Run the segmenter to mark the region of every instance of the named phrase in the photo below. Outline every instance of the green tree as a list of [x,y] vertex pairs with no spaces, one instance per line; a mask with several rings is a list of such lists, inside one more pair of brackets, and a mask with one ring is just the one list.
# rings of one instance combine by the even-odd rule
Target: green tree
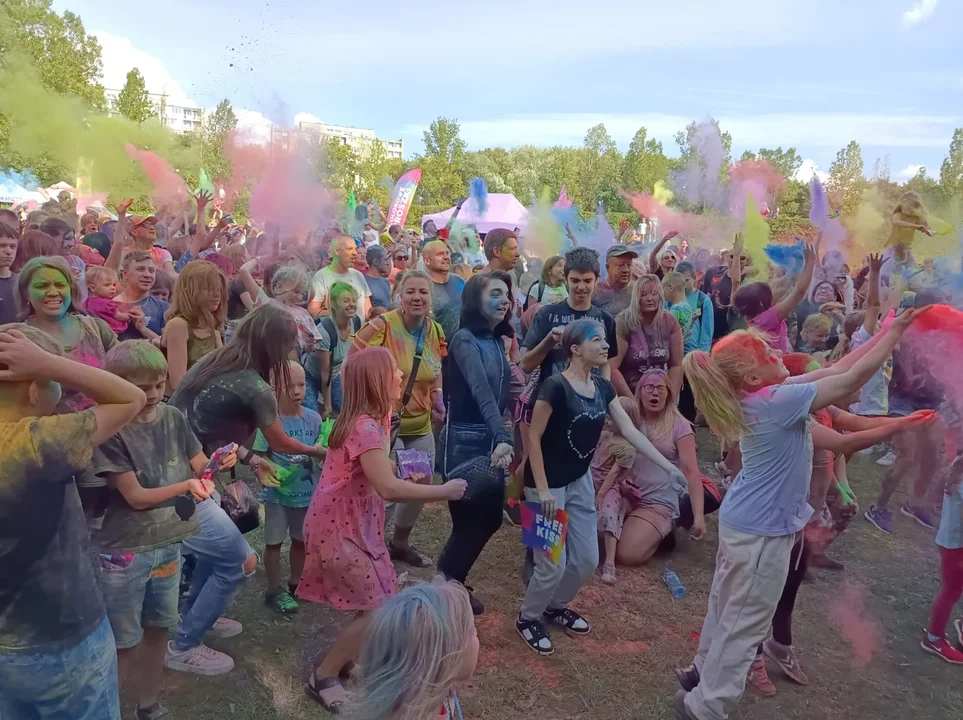
[[953,134],[948,155],[942,163],[940,171],[940,183],[945,197],[963,201],[963,128],[957,128]]
[[137,68],[131,68],[126,77],[126,81],[115,102],[115,110],[128,119],[139,123],[156,116],[146,86],[145,80]]
[[201,131],[202,139],[202,151],[201,155],[204,167],[212,177],[222,177],[230,173],[230,164],[225,154],[225,150],[228,134],[237,127],[237,118],[229,100],[225,98],[219,103],[214,111],[204,118]]
[[780,146],[775,149],[762,148],[757,152],[746,150],[739,159],[740,162],[752,160],[765,160],[783,175],[787,181],[792,180],[804,161],[793,146],[785,150]]
[[[680,155],[680,165],[684,166],[692,154],[692,144],[700,124],[693,121],[686,126],[684,131],[677,132],[673,139],[679,147]],[[724,177],[728,177],[728,167],[731,163],[732,136],[728,131],[722,131],[718,121],[713,118],[708,119],[719,132],[723,148],[723,159],[721,173]]]
[[589,129],[584,139],[583,148],[579,155],[580,162],[574,186],[569,186],[570,196],[583,210],[594,209],[599,200],[605,202],[607,207],[614,207],[618,198],[622,157],[603,123]]
[[780,217],[808,217],[810,208],[810,196],[808,184],[792,179],[787,181],[786,189],[776,200],[773,206],[779,210]]
[[337,138],[329,138],[326,143],[322,146],[318,164],[319,178],[338,188],[347,192],[355,189],[358,176],[358,164],[356,156],[350,147]]
[[831,198],[840,208],[844,214],[853,214],[857,210],[862,193],[866,185],[866,181],[863,175],[864,165],[859,144],[855,141],[851,141],[847,146],[839,151],[830,167],[827,188],[831,194]]
[[625,190],[651,192],[658,180],[664,181],[668,178],[669,166],[669,161],[664,154],[662,144],[653,138],[647,138],[647,128],[641,127],[636,133],[631,142],[622,166],[622,184]]
[[432,157],[439,157],[450,163],[458,162],[464,154],[466,147],[464,142],[459,136],[460,127],[457,120],[439,117],[430,124],[429,130],[423,132],[423,138],[425,146],[425,156]]
[[0,0],[0,57],[19,51],[30,57],[37,67],[43,86],[57,93],[79,97],[95,109],[106,112],[107,106],[103,87],[98,80],[102,71],[101,47],[95,37],[87,34],[78,15],[66,10],[61,17],[52,8],[52,0]]

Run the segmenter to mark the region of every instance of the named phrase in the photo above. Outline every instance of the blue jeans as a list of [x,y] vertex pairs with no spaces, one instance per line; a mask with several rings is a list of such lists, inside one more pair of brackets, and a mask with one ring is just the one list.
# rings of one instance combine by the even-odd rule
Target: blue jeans
[[[464,584],[470,570],[489,540],[501,527],[503,515],[504,487],[500,484],[469,500],[449,501],[449,507],[452,523],[451,533],[438,562],[438,571],[452,579]],[[490,457],[493,447],[493,438],[485,424],[463,424],[449,423],[441,432],[443,464],[443,476],[446,481],[452,478],[451,472],[461,464],[476,457]]]
[[184,550],[193,554],[196,561],[191,583],[191,590],[184,607],[181,624],[177,629],[173,644],[174,651],[183,652],[201,644],[204,636],[230,604],[235,591],[245,578],[242,564],[255,553],[235,525],[219,505],[219,497],[215,492],[215,496],[198,504],[196,510],[199,522],[199,533],[183,542]]
[[0,654],[0,718],[12,720],[120,720],[117,655],[110,624],[106,616],[99,626],[75,646],[58,652],[36,653]]
[[332,409],[335,413],[339,412],[342,406],[343,398],[341,379],[340,373],[332,379],[331,386],[331,397]]
[[117,649],[127,649],[135,647],[142,641],[145,627],[169,629],[177,626],[180,571],[180,543],[175,543],[163,547],[134,554],[132,563],[127,568],[120,568],[109,562],[102,562],[101,585]]
[[305,377],[306,391],[301,406],[319,412],[319,397],[321,392],[320,379],[306,372]]

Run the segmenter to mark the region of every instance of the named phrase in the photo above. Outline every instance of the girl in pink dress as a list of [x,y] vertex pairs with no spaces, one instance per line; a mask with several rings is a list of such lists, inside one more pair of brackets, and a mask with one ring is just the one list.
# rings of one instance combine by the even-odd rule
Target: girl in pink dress
[[396,577],[384,540],[385,502],[425,502],[460,499],[465,491],[466,481],[454,479],[440,486],[430,486],[430,478],[412,478],[412,483],[398,479],[388,456],[388,421],[392,409],[400,403],[402,374],[385,348],[369,348],[352,353],[342,368],[344,395],[342,409],[331,433],[327,457],[304,522],[304,540],[307,553],[302,577],[296,595],[303,600],[326,603],[339,610],[354,612],[319,665],[314,670],[306,687],[307,694],[333,715],[341,712],[345,695],[338,676],[345,677],[356,661],[371,615],[395,590]]

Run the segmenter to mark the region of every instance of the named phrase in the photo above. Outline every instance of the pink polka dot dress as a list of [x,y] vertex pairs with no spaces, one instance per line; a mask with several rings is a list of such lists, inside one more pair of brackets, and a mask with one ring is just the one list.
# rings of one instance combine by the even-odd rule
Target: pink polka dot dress
[[297,594],[303,600],[327,603],[336,609],[344,611],[374,610],[381,606],[384,600],[395,592],[396,575],[384,541],[385,504],[370,483],[361,466],[360,458],[363,453],[377,449],[387,452],[387,433],[384,426],[368,416],[361,415],[342,448],[329,449],[319,483],[313,495],[303,527],[307,555]]

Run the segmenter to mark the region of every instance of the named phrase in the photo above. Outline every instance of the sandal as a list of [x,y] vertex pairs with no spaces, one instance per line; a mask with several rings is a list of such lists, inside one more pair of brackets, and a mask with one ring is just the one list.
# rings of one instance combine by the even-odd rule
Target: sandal
[[350,661],[340,670],[338,677],[342,682],[353,682],[360,681],[362,674],[362,667],[354,661]]
[[576,612],[567,608],[557,610],[547,610],[543,612],[543,616],[549,621],[560,626],[565,630],[567,634],[574,636],[583,636],[588,635],[591,631],[591,627],[587,621],[580,615]]
[[389,556],[392,561],[400,562],[416,568],[426,567],[428,564],[423,556],[412,547],[400,548],[389,542],[388,545]]
[[541,622],[523,620],[520,615],[516,621],[515,626],[517,631],[525,641],[530,649],[542,656],[550,656],[555,652],[550,638]]
[[338,677],[330,677],[322,679],[317,676],[316,668],[312,673],[305,687],[305,693],[331,715],[340,715],[344,706],[344,698],[336,700],[330,703],[326,702],[321,695],[321,691],[341,685]]

